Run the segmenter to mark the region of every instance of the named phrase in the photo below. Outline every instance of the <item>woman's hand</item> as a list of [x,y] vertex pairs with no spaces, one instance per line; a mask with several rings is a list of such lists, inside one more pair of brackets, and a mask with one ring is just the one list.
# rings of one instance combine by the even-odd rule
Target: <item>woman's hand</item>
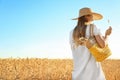
[[80,37],[78,41],[78,44],[81,45],[86,45],[86,41],[89,39],[82,37]]
[[106,30],[105,35],[106,36],[110,35],[112,31],[112,27],[111,26]]
[[93,45],[90,40],[87,40],[86,42],[86,46],[88,49],[92,47]]

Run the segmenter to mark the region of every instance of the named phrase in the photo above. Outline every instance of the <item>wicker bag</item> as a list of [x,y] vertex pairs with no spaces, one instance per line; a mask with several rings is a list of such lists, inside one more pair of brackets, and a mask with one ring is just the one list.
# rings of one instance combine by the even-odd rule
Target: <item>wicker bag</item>
[[110,48],[108,47],[108,43],[104,48],[100,48],[96,41],[94,36],[93,35],[93,29],[94,25],[91,25],[90,28],[90,38],[89,38],[92,42],[93,40],[93,44],[94,43],[92,47],[89,48],[90,53],[93,55],[96,60],[96,61],[100,62],[104,60],[110,56],[112,54]]

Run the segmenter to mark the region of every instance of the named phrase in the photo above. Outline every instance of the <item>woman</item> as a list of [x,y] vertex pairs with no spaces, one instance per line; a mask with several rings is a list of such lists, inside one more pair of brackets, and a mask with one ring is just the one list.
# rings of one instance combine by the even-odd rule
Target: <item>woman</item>
[[[89,52],[88,48],[90,48],[90,46],[91,42],[87,39],[90,37],[90,26],[91,24],[94,25],[93,33],[96,39],[96,40],[100,47],[104,48],[106,44],[106,40],[111,33],[112,29],[110,26],[109,29],[107,29],[105,33],[105,37],[102,36],[99,29],[91,22],[94,20],[98,20],[102,19],[102,15],[94,12],[92,12],[90,8],[82,8],[81,10],[80,8],[79,17],[77,18],[72,19],[74,20],[78,20],[78,22],[76,26],[70,33],[70,42],[73,58],[73,63],[74,63],[72,75],[72,80],[105,80],[105,77],[101,67],[101,64],[95,60],[91,53]],[[80,40],[82,39],[83,41]]]

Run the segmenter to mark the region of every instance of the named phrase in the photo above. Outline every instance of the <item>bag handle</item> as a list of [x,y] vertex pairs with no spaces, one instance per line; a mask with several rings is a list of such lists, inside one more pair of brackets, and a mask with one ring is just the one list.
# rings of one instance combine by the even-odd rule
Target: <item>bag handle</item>
[[93,38],[93,26],[94,28],[93,24],[90,24],[90,32],[89,30],[90,34],[90,37],[88,38]]

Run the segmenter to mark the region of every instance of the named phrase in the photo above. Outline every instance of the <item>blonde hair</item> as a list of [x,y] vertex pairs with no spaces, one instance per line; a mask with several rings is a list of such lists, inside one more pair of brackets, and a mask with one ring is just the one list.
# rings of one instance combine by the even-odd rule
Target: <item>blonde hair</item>
[[73,31],[73,38],[75,42],[75,43],[78,47],[79,43],[78,42],[80,37],[85,37],[86,33],[85,35],[86,31],[86,27],[88,26],[84,25],[86,24],[84,23],[89,21],[84,17],[86,16],[83,16],[79,18],[78,21],[77,25],[76,26]]

